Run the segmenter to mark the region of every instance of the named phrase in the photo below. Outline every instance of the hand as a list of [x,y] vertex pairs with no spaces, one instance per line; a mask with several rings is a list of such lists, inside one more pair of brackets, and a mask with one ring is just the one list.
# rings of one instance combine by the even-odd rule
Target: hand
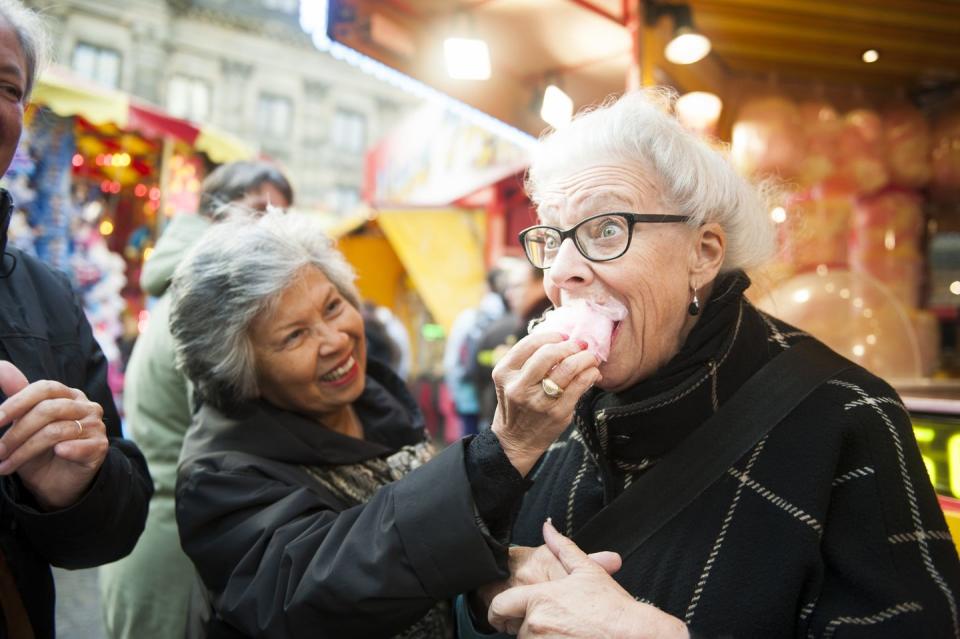
[[[475,619],[485,618],[492,600],[502,592],[514,587],[548,582],[566,577],[568,573],[561,562],[545,544],[536,548],[517,546],[509,548],[508,565],[510,576],[504,581],[494,582],[478,588],[470,599]],[[613,574],[620,569],[622,563],[619,554],[612,552],[599,552],[588,555],[589,559],[595,562],[608,574]]]
[[16,473],[44,510],[62,509],[75,503],[86,492],[107,455],[109,444],[102,419],[103,411],[99,404],[89,401],[83,392],[53,381],[40,381],[30,384],[21,371],[9,362],[0,361],[0,389],[9,398],[0,405],[0,426],[13,424],[0,439],[0,476]]
[[[491,427],[509,460],[522,476],[526,475],[540,457],[570,423],[576,403],[586,390],[601,380],[597,358],[586,350],[586,343],[573,341],[558,333],[533,333],[519,341],[497,364],[493,371],[498,403]],[[564,391],[559,397],[551,397],[545,394],[540,382],[547,376]]]
[[559,534],[548,520],[543,527],[545,543],[567,572],[566,576],[549,582],[512,588],[496,596],[490,606],[488,617],[490,624],[499,631],[517,635],[521,639],[540,637],[564,638],[655,639],[689,639],[689,633],[684,623],[652,606],[638,602],[608,575],[604,570],[569,539]]

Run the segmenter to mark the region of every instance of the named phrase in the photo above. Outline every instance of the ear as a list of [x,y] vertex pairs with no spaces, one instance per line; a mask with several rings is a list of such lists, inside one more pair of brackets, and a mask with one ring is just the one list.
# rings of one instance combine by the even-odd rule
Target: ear
[[691,254],[690,277],[690,284],[700,287],[713,281],[716,277],[724,261],[726,237],[723,229],[718,223],[713,222],[702,225],[698,228]]

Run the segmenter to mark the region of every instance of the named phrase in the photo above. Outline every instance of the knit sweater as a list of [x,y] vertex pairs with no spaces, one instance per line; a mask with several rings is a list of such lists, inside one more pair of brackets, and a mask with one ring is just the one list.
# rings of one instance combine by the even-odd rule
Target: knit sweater
[[[960,564],[912,434],[908,413],[889,385],[856,365],[820,386],[725,474],[625,560],[615,579],[634,596],[684,620],[697,637],[960,637],[957,600],[960,589]],[[513,543],[530,546],[542,545],[541,524],[548,515],[563,533],[574,536],[586,522],[708,418],[760,367],[806,334],[756,310],[741,294],[750,282],[740,273],[719,280],[706,310],[679,354],[652,377],[619,394],[592,390],[578,404],[573,424],[538,464],[513,532]]]

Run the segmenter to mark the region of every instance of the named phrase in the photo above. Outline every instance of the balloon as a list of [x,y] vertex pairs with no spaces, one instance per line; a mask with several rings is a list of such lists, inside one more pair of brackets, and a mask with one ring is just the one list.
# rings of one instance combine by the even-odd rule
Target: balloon
[[797,275],[758,299],[757,304],[761,309],[813,335],[844,356],[884,378],[909,378],[922,376],[925,370],[921,344],[908,311],[888,288],[867,274],[822,266],[813,271]]

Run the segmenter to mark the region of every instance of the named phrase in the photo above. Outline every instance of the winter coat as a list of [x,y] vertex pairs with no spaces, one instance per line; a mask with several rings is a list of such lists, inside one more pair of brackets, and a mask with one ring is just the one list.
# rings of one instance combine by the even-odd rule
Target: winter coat
[[[42,512],[16,475],[0,477],[0,546],[16,582],[37,639],[54,637],[54,587],[50,565],[71,569],[91,567],[123,557],[132,550],[142,530],[147,513],[147,505],[153,490],[144,458],[133,443],[120,438],[120,420],[107,383],[107,361],[94,338],[80,303],[65,276],[19,250],[5,247],[5,235],[0,238],[0,358],[14,363],[30,381],[52,379],[83,391],[90,400],[101,404],[110,442],[109,452],[87,493],[72,507],[52,512]],[[12,206],[6,191],[0,191],[0,220],[9,218]],[[5,626],[0,622],[0,638],[5,635]]]
[[402,382],[386,366],[368,362],[366,388],[353,405],[363,426],[365,440],[344,436],[304,417],[255,400],[229,416],[205,404],[198,413],[184,443],[177,487],[177,513],[182,545],[195,564],[212,601],[214,616],[208,627],[208,637],[333,638],[361,637],[370,639],[398,636],[437,607],[437,602],[504,576],[505,547],[495,541],[479,522],[464,459],[466,444],[459,442],[416,469],[374,490],[376,468],[392,467],[400,454],[423,450],[422,417]]
[[129,557],[100,569],[101,600],[107,634],[113,639],[132,639],[148,636],[152,639],[183,639],[188,607],[196,576],[191,563],[180,547],[174,512],[174,494],[177,464],[184,436],[192,418],[189,383],[174,363],[174,343],[169,327],[170,299],[166,292],[176,267],[212,223],[205,217],[185,214],[175,217],[164,231],[141,275],[141,287],[148,294],[159,298],[151,308],[146,330],[138,338],[126,369],[124,407],[128,428],[147,460],[156,488],[145,530],[140,542]]
[[[633,596],[687,622],[694,638],[937,638],[959,638],[957,598],[960,593],[960,563],[912,433],[909,416],[891,387],[859,366],[853,365],[816,389],[728,471],[628,557],[613,578]],[[571,428],[540,460],[511,536],[514,543],[529,546],[542,545],[541,523],[549,516],[560,531],[576,539],[577,532],[607,504],[615,500],[724,404],[755,371],[784,349],[809,336],[756,310],[741,294],[750,282],[739,272],[717,281],[712,298],[679,353],[653,376],[618,394],[592,389],[579,401]],[[466,627],[460,636],[473,636]]]
[[[960,638],[957,598],[960,594],[960,562],[914,439],[908,414],[891,386],[855,364],[818,388],[713,485],[629,557],[614,578],[634,596],[686,621],[696,637]],[[783,349],[809,336],[756,310],[740,293],[750,282],[740,274],[716,283],[714,298],[679,354],[653,377],[622,393],[591,392],[578,405],[572,430],[542,459],[514,530],[514,543],[540,545],[542,520],[551,515],[561,531],[571,535],[633,482],[642,482],[645,472],[723,404],[752,374]]]

